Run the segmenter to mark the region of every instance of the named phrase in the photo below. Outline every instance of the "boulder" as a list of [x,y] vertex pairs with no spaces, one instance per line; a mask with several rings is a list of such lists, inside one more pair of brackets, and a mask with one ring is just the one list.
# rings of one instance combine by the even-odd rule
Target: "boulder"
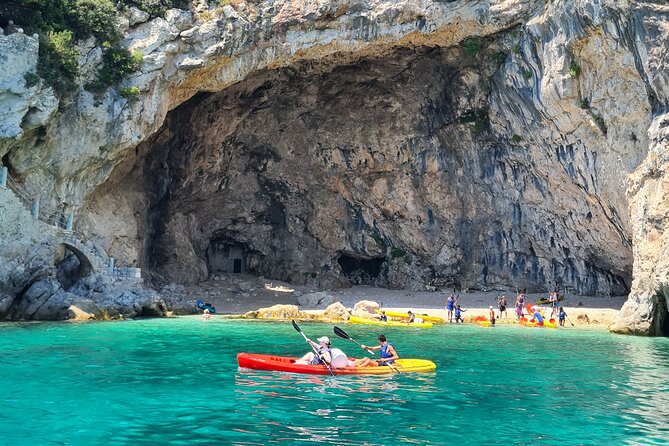
[[70,320],[87,320],[102,319],[102,312],[98,306],[90,299],[77,299],[72,303],[68,309],[69,315],[68,315]]
[[306,317],[306,315],[300,311],[296,305],[283,305],[280,304],[265,308],[258,309],[256,317],[260,319],[280,319],[284,320],[289,319],[297,319]]
[[367,300],[358,301],[354,306],[352,314],[357,317],[362,317],[367,318],[376,315],[376,310],[379,310],[381,308],[377,302]]
[[59,289],[46,300],[37,310],[32,316],[32,319],[37,320],[63,320],[69,318],[69,307],[74,300],[78,299],[78,296],[61,289]]
[[336,302],[340,302],[338,298],[326,292],[318,292],[314,293],[303,294],[297,297],[297,302],[299,306],[310,307],[325,307],[330,305]]
[[18,320],[22,319],[27,320],[33,319],[33,315],[43,306],[48,299],[60,289],[60,285],[55,278],[49,278],[47,279],[39,280],[33,283],[24,294],[15,300],[12,309],[12,319]]
[[348,320],[349,314],[347,310],[341,302],[335,302],[328,306],[325,310],[321,316],[321,320],[333,322],[338,321],[344,321]]

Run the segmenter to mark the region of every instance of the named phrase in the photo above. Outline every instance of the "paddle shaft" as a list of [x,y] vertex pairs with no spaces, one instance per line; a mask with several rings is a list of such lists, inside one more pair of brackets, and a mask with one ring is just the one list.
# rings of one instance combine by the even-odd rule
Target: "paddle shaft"
[[[352,338],[345,332],[340,328],[335,326],[335,330],[334,331],[337,336],[342,337],[349,340],[353,342],[362,348],[369,353],[373,354],[375,356],[380,359],[384,359],[378,354],[374,350],[369,350],[363,347],[363,345]],[[395,373],[401,374],[401,372],[395,368],[392,364],[386,362],[386,365],[390,367]]]
[[330,375],[330,376],[334,376],[330,364],[322,358],[319,354],[318,350],[314,347],[310,341],[295,322],[296,321],[292,320],[292,324],[295,329],[301,334],[307,343],[312,349],[313,350],[315,355],[321,359],[322,363],[328,371]]

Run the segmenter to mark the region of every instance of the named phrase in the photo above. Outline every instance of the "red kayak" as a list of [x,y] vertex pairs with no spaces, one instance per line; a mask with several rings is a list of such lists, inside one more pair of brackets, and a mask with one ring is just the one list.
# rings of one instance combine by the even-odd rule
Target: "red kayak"
[[[322,365],[303,365],[294,363],[297,358],[292,358],[279,356],[245,353],[238,353],[237,360],[239,367],[248,369],[319,375],[328,375],[329,371]],[[436,366],[432,361],[419,359],[399,359],[394,362],[395,369],[402,373],[413,372],[430,372],[435,370]],[[391,367],[381,366],[375,367],[349,367],[332,370],[334,375],[379,375],[396,373]]]

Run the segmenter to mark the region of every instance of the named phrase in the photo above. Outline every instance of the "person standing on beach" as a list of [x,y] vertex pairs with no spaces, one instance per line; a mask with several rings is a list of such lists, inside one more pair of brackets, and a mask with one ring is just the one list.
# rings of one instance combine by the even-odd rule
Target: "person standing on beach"
[[492,306],[490,306],[489,311],[489,320],[491,324],[491,326],[494,326],[495,324],[495,314],[494,310]]
[[559,307],[558,316],[559,324],[562,328],[565,324],[566,312],[565,312],[563,307]]
[[462,318],[461,317],[461,312],[465,312],[467,310],[462,310],[459,304],[455,306],[455,317],[456,323],[463,322],[464,322]]
[[453,316],[453,312],[455,307],[455,298],[453,294],[450,294],[447,299],[446,303],[447,315],[450,324],[451,323],[452,323]]
[[549,296],[549,301],[551,308],[551,319],[558,312],[557,308],[558,300],[557,293],[555,292],[551,292]]
[[501,320],[503,314],[505,315],[504,318],[508,317],[507,311],[506,309],[507,303],[506,299],[504,295],[503,295],[498,299],[499,311],[499,317]]

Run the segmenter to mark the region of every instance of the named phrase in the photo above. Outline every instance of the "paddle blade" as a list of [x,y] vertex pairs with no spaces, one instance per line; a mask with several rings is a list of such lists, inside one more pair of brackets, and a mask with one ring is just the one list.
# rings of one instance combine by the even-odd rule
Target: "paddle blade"
[[342,329],[337,326],[334,326],[334,333],[338,336],[345,339],[351,339]]
[[291,320],[292,324],[296,331],[301,333],[301,329],[300,328],[294,320]]

